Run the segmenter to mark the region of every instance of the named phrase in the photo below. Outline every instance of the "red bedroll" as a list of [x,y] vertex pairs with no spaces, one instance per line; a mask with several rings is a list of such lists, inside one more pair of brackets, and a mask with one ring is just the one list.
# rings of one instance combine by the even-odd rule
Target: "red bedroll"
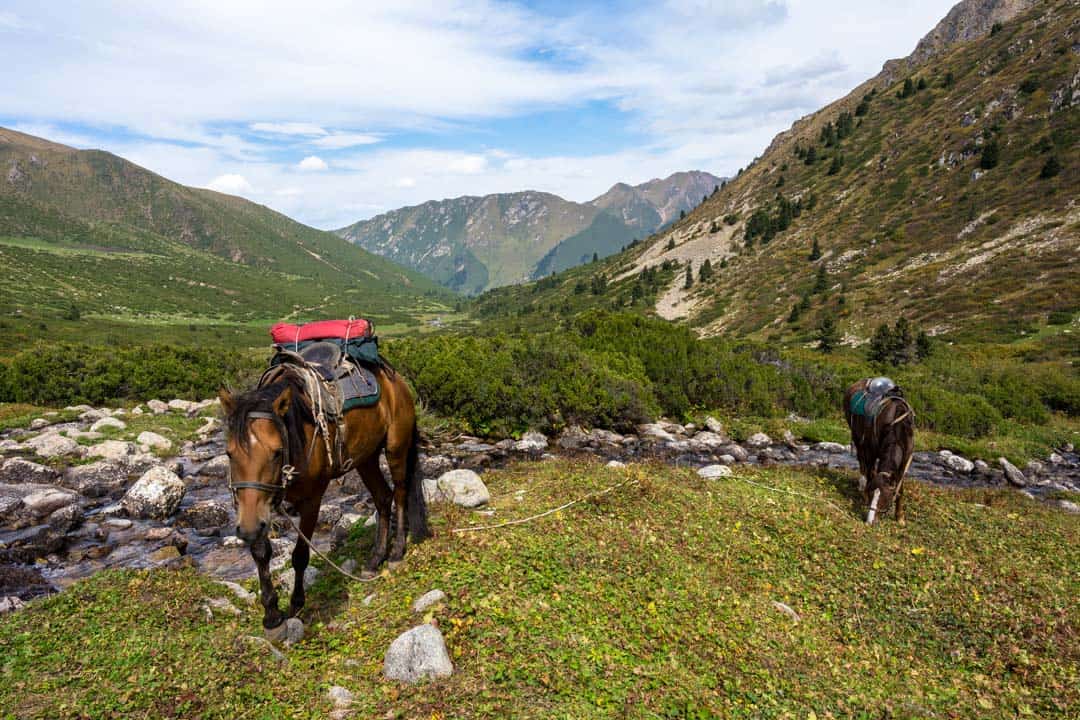
[[278,323],[272,326],[270,331],[274,344],[296,343],[313,340],[334,339],[346,339],[361,338],[369,336],[371,332],[371,323],[363,318],[353,320],[326,320],[299,325],[284,323]]

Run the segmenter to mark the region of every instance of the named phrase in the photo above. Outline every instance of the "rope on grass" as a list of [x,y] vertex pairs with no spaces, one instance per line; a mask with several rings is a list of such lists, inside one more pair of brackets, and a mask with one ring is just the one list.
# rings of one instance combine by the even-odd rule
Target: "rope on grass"
[[524,518],[513,520],[491,525],[456,528],[451,529],[455,533],[459,533],[489,530],[526,523],[555,513],[591,498],[607,494],[624,485],[638,482],[638,479],[631,479],[616,484],[602,490],[591,493],[546,511]]
[[346,571],[335,563],[312,543],[287,513],[282,512],[282,514],[297,533],[299,537],[305,541],[310,549],[319,557],[344,576],[358,582],[364,583],[371,582],[380,579],[381,575],[376,575],[370,578],[366,578],[358,577]]
[[818,496],[814,496],[774,487],[758,483],[735,474],[734,477],[750,485],[775,492],[782,493],[817,501],[823,502],[842,513],[845,511],[830,501]]

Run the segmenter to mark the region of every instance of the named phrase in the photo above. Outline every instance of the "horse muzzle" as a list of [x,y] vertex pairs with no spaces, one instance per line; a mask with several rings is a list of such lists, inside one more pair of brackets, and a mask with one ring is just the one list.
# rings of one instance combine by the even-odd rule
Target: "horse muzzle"
[[236,527],[236,537],[242,541],[246,545],[251,545],[263,538],[266,534],[268,526],[268,522],[261,521],[253,528],[249,529],[245,529],[238,525]]

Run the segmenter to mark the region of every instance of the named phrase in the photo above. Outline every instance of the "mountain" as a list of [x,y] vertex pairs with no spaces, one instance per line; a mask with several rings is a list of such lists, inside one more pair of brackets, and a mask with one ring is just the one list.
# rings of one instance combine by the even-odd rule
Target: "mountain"
[[[600,302],[605,307],[635,306],[697,327],[704,335],[723,333],[810,342],[826,317],[835,319],[846,342],[865,342],[877,324],[903,315],[931,333],[1011,337],[1036,331],[1051,318],[1065,323],[1080,311],[1080,205],[1080,4],[1066,1],[964,0],[922,40],[911,56],[885,63],[882,71],[841,99],[804,118],[778,135],[756,160],[694,210],[649,241],[587,268],[577,268],[533,288],[495,293],[478,301],[479,310],[494,315],[560,306],[566,312]],[[712,273],[702,280],[701,267],[707,259]],[[690,265],[694,281],[686,288],[686,265]]]
[[352,243],[414,269],[445,286],[471,295],[492,287],[518,283],[590,260],[594,253],[604,257],[649,234],[697,204],[722,181],[709,173],[695,171],[675,174],[663,180],[655,179],[638,186],[619,184],[590,203],[575,203],[551,194],[532,191],[450,199],[395,210],[335,231]]
[[260,323],[286,316],[369,314],[387,323],[415,319],[446,293],[425,277],[353,246],[333,234],[307,227],[263,206],[236,197],[177,184],[110,153],[97,150],[79,150],[0,127],[0,311],[5,317],[59,319],[71,315],[121,321]]

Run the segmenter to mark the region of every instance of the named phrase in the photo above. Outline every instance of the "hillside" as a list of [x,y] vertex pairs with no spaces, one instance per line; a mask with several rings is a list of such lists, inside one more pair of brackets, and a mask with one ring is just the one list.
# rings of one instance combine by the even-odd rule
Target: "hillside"
[[590,203],[575,203],[551,194],[532,191],[434,201],[386,213],[338,230],[338,234],[363,248],[414,269],[445,286],[471,295],[489,288],[518,283],[589,261],[594,253],[602,257],[615,253],[699,204],[722,180],[698,171],[678,173],[637,186],[619,184]]
[[[835,316],[848,343],[865,341],[877,323],[904,315],[932,333],[1011,337],[1035,330],[1053,314],[1057,322],[1066,322],[1080,310],[1080,270],[1074,260],[1080,247],[1080,145],[1077,141],[1080,93],[1080,5],[1050,0],[1036,3],[987,0],[959,3],[909,58],[887,62],[879,75],[777,136],[758,159],[688,216],[644,243],[597,265],[576,269],[543,284],[482,299],[479,307],[489,315],[530,313],[530,308],[637,307],[696,326],[703,334],[729,333],[808,342],[824,317]],[[596,297],[579,289],[596,287],[596,277],[604,289]],[[707,259],[713,274],[701,280],[701,267]],[[693,286],[685,288],[686,265],[693,271]]]
[[440,308],[445,292],[422,276],[350,245],[331,233],[309,228],[265,207],[234,196],[182,186],[107,152],[79,150],[0,128],[0,299],[0,313],[31,336],[34,330],[25,321],[59,321],[96,316],[108,321],[153,321],[247,323],[317,312],[321,314],[368,314],[388,323],[415,319],[426,310]]

